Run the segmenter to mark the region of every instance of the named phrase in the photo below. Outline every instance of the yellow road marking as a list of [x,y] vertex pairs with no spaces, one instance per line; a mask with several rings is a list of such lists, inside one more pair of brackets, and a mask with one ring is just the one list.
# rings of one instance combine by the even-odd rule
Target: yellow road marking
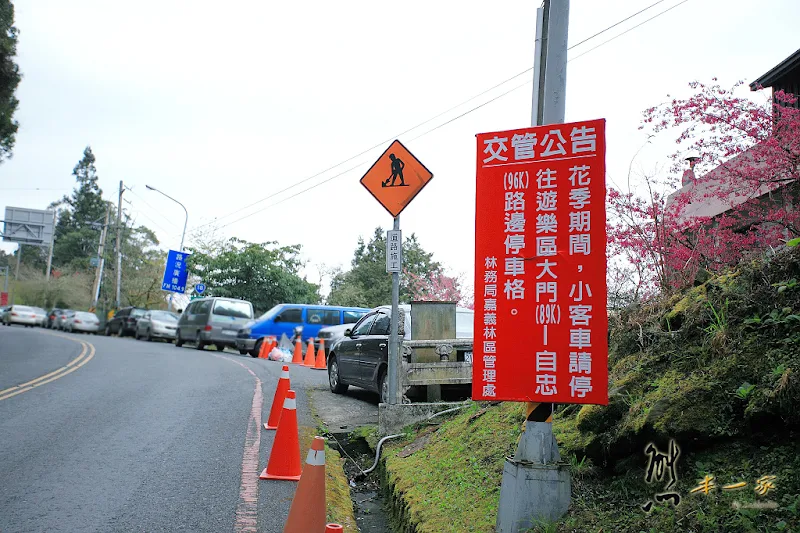
[[94,357],[96,351],[94,346],[90,343],[78,340],[71,337],[45,332],[41,332],[51,335],[56,336],[80,343],[82,347],[81,353],[66,365],[54,371],[19,385],[14,386],[0,391],[0,401],[10,398],[61,378],[83,366]]

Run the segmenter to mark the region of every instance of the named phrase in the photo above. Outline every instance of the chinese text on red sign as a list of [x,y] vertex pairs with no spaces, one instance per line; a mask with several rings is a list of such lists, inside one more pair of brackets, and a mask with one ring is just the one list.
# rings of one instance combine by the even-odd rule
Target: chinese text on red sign
[[604,119],[585,122],[553,125],[477,135],[475,339],[473,366],[473,399],[541,402],[607,404],[607,357],[605,171]]

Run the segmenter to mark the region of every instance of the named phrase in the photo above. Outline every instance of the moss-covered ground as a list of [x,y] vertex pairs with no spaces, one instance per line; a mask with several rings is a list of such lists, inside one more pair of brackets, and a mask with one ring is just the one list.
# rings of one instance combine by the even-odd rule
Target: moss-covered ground
[[[610,394],[608,406],[559,406],[553,426],[563,458],[571,464],[573,496],[570,511],[558,524],[543,525],[536,530],[580,532],[755,532],[800,531],[800,280],[800,248],[760,261],[742,265],[736,271],[712,278],[689,290],[611,316],[609,363]],[[503,459],[514,452],[523,417],[522,406],[515,404],[488,406],[475,405],[435,428],[420,427],[403,442],[390,445],[385,462],[385,475],[395,503],[395,514],[409,532],[494,531]],[[667,491],[668,473],[656,471],[647,483],[648,443],[666,453],[672,440],[681,451],[675,462],[676,484]],[[671,491],[680,495],[680,504],[654,500],[655,495]],[[713,476],[714,487],[707,494],[694,490],[706,476]],[[405,448],[416,440],[415,451]],[[641,507],[652,500],[649,512]]]

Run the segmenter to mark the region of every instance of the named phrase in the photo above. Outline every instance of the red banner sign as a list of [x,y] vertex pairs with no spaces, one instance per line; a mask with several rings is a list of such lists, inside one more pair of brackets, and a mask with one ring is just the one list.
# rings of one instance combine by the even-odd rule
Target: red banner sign
[[475,338],[473,365],[473,400],[496,400],[596,404],[608,404],[608,329],[606,271],[605,162],[605,120],[552,125],[477,135]]
[[0,306],[4,306],[8,305],[8,296],[9,296],[7,292],[0,292]]

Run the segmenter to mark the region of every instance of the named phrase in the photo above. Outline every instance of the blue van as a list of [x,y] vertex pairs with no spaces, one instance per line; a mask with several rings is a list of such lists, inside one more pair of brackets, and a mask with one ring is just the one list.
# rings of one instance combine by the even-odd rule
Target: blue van
[[236,340],[236,347],[242,355],[249,353],[253,357],[257,357],[262,339],[268,336],[273,336],[280,339],[283,334],[293,340],[298,332],[304,342],[313,337],[316,345],[319,330],[324,327],[335,325],[355,323],[371,309],[364,308],[301,304],[279,304],[239,330]]

